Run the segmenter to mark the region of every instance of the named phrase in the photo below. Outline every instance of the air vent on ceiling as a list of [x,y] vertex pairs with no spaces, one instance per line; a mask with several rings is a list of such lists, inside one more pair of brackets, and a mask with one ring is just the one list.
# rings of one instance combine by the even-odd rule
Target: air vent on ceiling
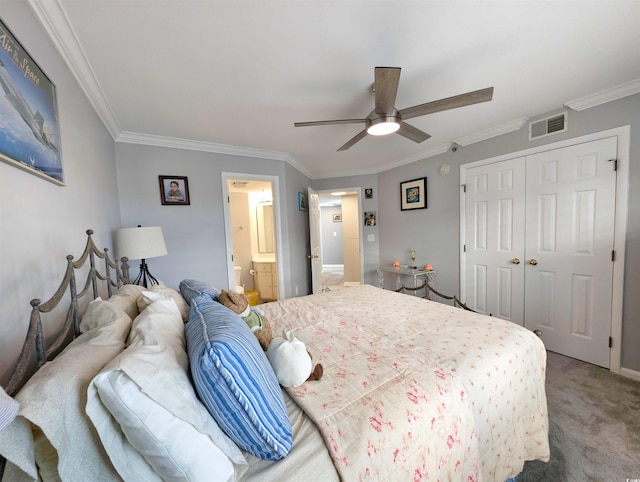
[[567,111],[538,121],[533,122],[529,124],[529,140],[535,139],[557,133],[563,132],[567,130]]

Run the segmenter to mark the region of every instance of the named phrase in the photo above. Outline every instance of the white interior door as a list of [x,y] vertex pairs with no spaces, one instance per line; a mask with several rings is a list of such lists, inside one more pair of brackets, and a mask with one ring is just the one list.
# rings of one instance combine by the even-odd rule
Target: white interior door
[[322,273],[321,233],[320,226],[320,215],[319,198],[318,193],[311,188],[308,188],[308,196],[309,200],[308,204],[309,214],[310,236],[310,252],[309,256],[311,263],[312,285],[312,293],[316,294],[322,291],[321,279]]
[[609,368],[609,340],[611,325],[615,198],[616,174],[611,160],[616,158],[617,138],[609,138],[560,149],[527,156],[527,230],[525,275],[526,297],[526,323],[528,328],[541,330],[546,349]]
[[525,252],[524,238],[525,224],[524,208],[525,192],[525,168],[524,157],[476,167],[467,170],[465,202],[465,298],[465,303],[476,311],[509,320],[520,325],[524,324],[524,279],[522,262]]

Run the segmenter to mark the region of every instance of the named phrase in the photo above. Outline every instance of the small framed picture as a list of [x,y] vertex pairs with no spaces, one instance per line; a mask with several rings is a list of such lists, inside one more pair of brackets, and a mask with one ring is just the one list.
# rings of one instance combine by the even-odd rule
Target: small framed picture
[[372,199],[373,197],[373,189],[371,188],[365,188],[365,199]]
[[342,222],[342,215],[340,214],[333,214],[333,222]]
[[367,226],[376,226],[376,212],[374,211],[367,211],[369,212],[364,212],[364,225]]
[[162,205],[190,205],[188,185],[188,179],[184,176],[164,176],[160,175],[159,179],[161,202]]
[[306,193],[298,192],[298,210],[300,211],[304,211],[304,212],[308,211],[307,195]]
[[423,209],[427,208],[427,178],[425,177],[400,183],[401,199],[401,210]]

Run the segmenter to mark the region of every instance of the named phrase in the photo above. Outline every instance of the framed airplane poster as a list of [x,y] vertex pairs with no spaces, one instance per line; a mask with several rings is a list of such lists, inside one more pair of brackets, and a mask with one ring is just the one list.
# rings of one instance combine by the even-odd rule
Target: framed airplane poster
[[0,18],[0,159],[57,184],[64,185],[64,178],[61,151],[55,86],[37,64]]

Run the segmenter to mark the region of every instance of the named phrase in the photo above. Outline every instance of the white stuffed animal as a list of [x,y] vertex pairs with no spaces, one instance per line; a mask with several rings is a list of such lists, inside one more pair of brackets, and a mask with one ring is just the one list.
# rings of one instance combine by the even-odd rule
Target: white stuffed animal
[[317,380],[321,378],[323,373],[322,365],[318,364],[313,367],[311,356],[308,352],[304,343],[296,338],[291,331],[284,333],[284,337],[277,337],[273,338],[267,350],[267,357],[274,371],[281,386],[286,387],[296,387],[308,380]]

